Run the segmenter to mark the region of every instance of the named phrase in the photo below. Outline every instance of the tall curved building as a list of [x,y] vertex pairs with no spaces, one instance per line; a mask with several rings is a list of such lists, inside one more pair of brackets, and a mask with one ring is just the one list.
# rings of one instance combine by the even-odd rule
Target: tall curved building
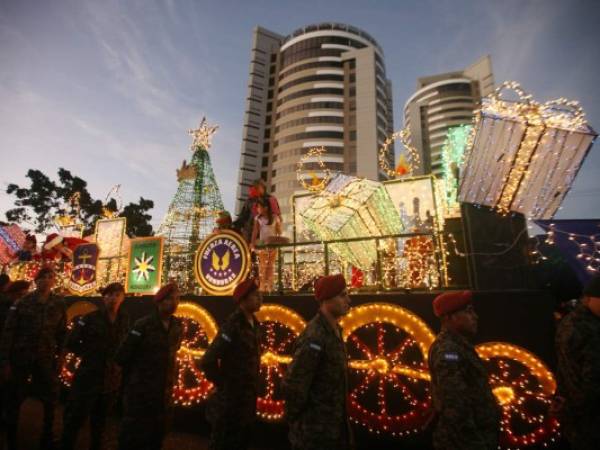
[[494,88],[494,81],[490,56],[484,56],[464,70],[419,78],[417,84],[417,90],[406,102],[404,108],[404,124],[410,128],[412,144],[417,148],[420,154],[421,164],[419,172],[425,174],[441,175],[442,169],[442,157],[441,152],[449,128],[460,125],[472,123],[474,110],[478,108],[482,97],[492,92]]
[[[391,83],[386,77],[383,50],[369,34],[352,26],[334,23],[323,23],[304,27],[285,37],[259,27],[254,30],[254,34],[238,186],[236,212],[240,209],[252,181],[260,177],[266,181],[271,192],[279,198],[284,222],[291,223],[291,196],[301,189],[295,176],[298,160],[312,147],[324,146],[326,150],[325,162],[330,170],[375,179],[386,178],[379,168],[377,153],[387,136],[393,132],[393,121]],[[318,162],[309,160],[305,164],[306,176],[322,176]],[[390,162],[393,166],[393,154]]]

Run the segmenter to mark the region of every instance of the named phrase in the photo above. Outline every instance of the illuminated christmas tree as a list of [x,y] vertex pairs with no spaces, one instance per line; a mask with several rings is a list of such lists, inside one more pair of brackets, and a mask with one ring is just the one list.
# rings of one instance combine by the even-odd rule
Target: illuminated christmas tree
[[211,233],[214,227],[215,218],[224,208],[220,192],[215,178],[208,151],[211,139],[218,126],[209,126],[203,117],[198,129],[188,131],[194,138],[191,147],[193,154],[190,164],[184,160],[180,169],[177,170],[178,188],[165,217],[159,228],[157,235],[164,237],[164,269],[163,273],[166,280],[176,280],[180,287],[185,292],[190,293],[198,291],[193,268],[194,254],[200,242]]

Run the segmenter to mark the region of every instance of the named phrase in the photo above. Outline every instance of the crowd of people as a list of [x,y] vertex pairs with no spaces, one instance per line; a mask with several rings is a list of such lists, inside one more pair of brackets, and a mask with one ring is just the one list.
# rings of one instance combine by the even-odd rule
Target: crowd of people
[[[4,322],[0,346],[1,401],[3,437],[9,449],[18,449],[17,434],[20,407],[32,382],[43,405],[42,449],[77,449],[77,436],[87,419],[90,423],[90,449],[103,449],[106,420],[113,412],[117,397],[122,394],[122,411],[118,438],[119,450],[160,449],[171,422],[173,386],[177,375],[177,353],[182,341],[182,323],[174,315],[180,299],[176,283],[165,284],[154,296],[154,312],[132,323],[121,307],[126,294],[122,285],[114,282],[101,290],[102,300],[97,310],[77,319],[69,332],[65,300],[53,294],[56,276],[51,268],[43,268],[37,273],[33,292],[27,281],[8,281],[6,275],[0,278],[0,313]],[[349,450],[355,447],[347,409],[348,383],[348,360],[339,320],[349,312],[351,303],[343,275],[321,276],[313,287],[319,311],[295,341],[293,356],[282,384],[291,447],[295,450]],[[427,356],[431,377],[433,445],[435,449],[497,449],[501,425],[501,412],[488,381],[488,374],[471,341],[476,336],[478,318],[473,307],[474,295],[472,291],[449,291],[436,296],[431,307],[441,323],[441,329]],[[261,327],[255,313],[260,310],[263,299],[256,279],[248,278],[234,288],[235,311],[222,325],[200,361],[200,367],[216,388],[207,403],[206,414],[211,427],[210,450],[249,449],[256,414],[261,352]],[[595,277],[584,290],[583,300],[561,321],[556,334],[558,390],[551,409],[563,423],[564,432],[573,449],[600,449],[600,310],[600,277]],[[58,375],[66,351],[80,358],[64,410],[63,429],[60,439],[53,434],[59,386]]]
[[[90,424],[90,449],[104,449],[107,418],[114,413],[118,397],[122,399],[118,445],[120,450],[160,450],[172,419],[172,393],[177,374],[177,354],[182,342],[183,324],[175,316],[180,294],[176,283],[165,284],[154,296],[152,313],[134,322],[121,307],[126,293],[120,282],[103,287],[98,310],[76,319],[68,330],[66,301],[53,293],[57,277],[52,268],[44,267],[36,274],[34,290],[26,280],[9,281],[6,275],[0,276],[0,324],[3,329],[0,340],[0,402],[2,437],[9,450],[18,449],[19,410],[33,383],[37,388],[37,396],[43,404],[43,422],[40,449],[77,449],[78,434],[87,420]],[[349,450],[355,448],[348,412],[348,359],[339,320],[349,312],[351,302],[343,275],[320,276],[313,285],[318,312],[295,341],[293,355],[282,384],[291,447],[295,450]],[[478,319],[473,306],[477,294],[470,291],[448,291],[436,296],[431,307],[442,328],[430,349],[428,357],[433,405],[428,425],[433,431],[434,449],[497,450],[501,426],[501,412],[490,386],[486,368],[473,346]],[[207,403],[206,416],[211,427],[210,450],[244,450],[250,447],[256,415],[256,405],[260,385],[261,327],[256,315],[262,304],[262,290],[271,290],[274,252],[267,250],[259,256],[260,282],[251,276],[234,288],[233,297],[236,307],[232,315],[224,322],[199,363],[203,373],[216,386]],[[589,283],[577,308],[561,320],[556,335],[558,390],[550,411],[559,418],[572,449],[600,449],[600,275]],[[278,201],[267,194],[259,181],[236,222],[225,212],[217,220],[217,229],[235,228],[248,239],[252,247],[282,233]],[[54,436],[54,419],[59,393],[59,370],[68,351],[80,359],[64,409],[62,436]]]
[[[57,278],[52,268],[41,268],[35,278],[35,289],[29,293],[29,283],[22,281],[10,282],[4,275],[0,302],[4,323],[0,344],[0,373],[2,377],[1,403],[2,421],[2,444],[10,450],[18,449],[19,411],[32,386],[36,386],[36,395],[43,403],[43,421],[40,449],[72,449],[77,448],[78,435],[86,420],[90,421],[90,448],[98,450],[105,448],[104,440],[107,417],[113,413],[118,394],[122,394],[122,411],[118,441],[119,449],[136,450],[160,449],[170,420],[172,390],[177,372],[177,352],[182,342],[182,324],[173,316],[179,303],[179,291],[176,284],[170,283],[162,287],[154,296],[155,308],[151,314],[132,323],[120,307],[126,295],[121,283],[112,283],[102,289],[102,300],[97,310],[77,319],[69,332],[67,325],[67,310],[65,300],[52,292]],[[54,435],[54,422],[59,393],[59,374],[66,352],[72,352],[80,361],[75,373],[64,411],[62,437]]]

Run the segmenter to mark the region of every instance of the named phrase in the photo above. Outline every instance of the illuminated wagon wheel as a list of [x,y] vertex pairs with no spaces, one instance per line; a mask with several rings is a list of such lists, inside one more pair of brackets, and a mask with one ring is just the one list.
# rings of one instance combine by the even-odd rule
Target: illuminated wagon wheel
[[173,398],[175,403],[184,406],[189,406],[195,403],[199,403],[206,399],[213,387],[212,383],[206,379],[205,375],[198,367],[199,361],[204,354],[208,346],[217,335],[218,327],[211,315],[203,308],[194,303],[188,302],[181,302],[178,307],[175,315],[182,320],[183,330],[183,339],[181,347],[177,355],[178,361],[178,376],[173,391]]
[[284,412],[284,401],[280,392],[281,384],[287,366],[292,360],[292,347],[295,340],[305,327],[305,321],[294,311],[286,307],[271,304],[264,305],[256,315],[261,324],[263,332],[261,364],[260,373],[264,384],[260,388],[257,403],[257,415],[265,421],[276,421],[282,419]]
[[[67,311],[67,327],[69,333],[72,330],[75,320],[92,312],[98,309],[94,303],[81,300],[83,301],[77,301],[70,305]],[[70,387],[76,370],[80,363],[80,358],[69,352],[65,355],[61,370],[59,377],[62,383],[66,387]]]
[[372,303],[353,308],[341,322],[350,360],[350,391],[349,414],[352,421],[363,426],[376,433],[389,433],[395,436],[401,436],[418,431],[426,421],[431,407],[431,399],[429,391],[428,350],[434,339],[434,335],[423,321],[405,309],[394,305],[382,303]]
[[478,345],[476,349],[480,357],[485,360],[490,376],[490,384],[498,402],[502,409],[501,438],[501,445],[506,448],[513,448],[546,443],[555,439],[558,434],[559,425],[557,420],[549,414],[551,399],[556,389],[556,382],[552,374],[547,368],[537,357],[526,350],[511,344],[494,342]]

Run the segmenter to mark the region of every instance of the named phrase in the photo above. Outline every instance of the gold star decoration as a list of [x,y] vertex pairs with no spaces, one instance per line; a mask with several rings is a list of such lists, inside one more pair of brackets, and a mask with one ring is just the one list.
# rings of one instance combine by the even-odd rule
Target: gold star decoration
[[198,146],[207,150],[210,148],[212,136],[216,131],[220,127],[217,125],[209,126],[206,121],[206,117],[203,117],[198,128],[197,129],[189,130],[188,133],[193,136],[193,141],[190,149],[194,150]]

